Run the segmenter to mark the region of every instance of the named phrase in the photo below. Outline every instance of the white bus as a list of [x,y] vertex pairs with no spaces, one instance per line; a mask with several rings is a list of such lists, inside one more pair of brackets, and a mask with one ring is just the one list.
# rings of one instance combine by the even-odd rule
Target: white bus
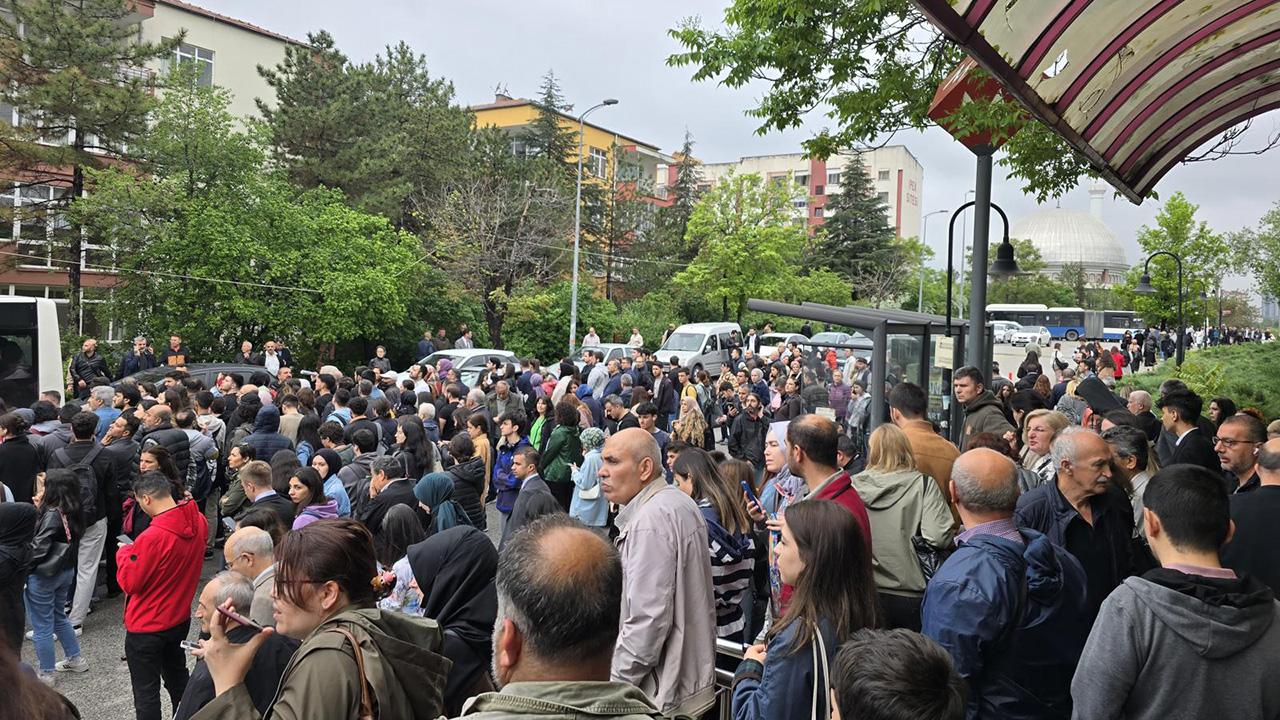
[[41,393],[49,391],[65,392],[59,330],[55,301],[49,299],[14,296],[0,296],[0,396],[9,410],[28,407],[38,400]]

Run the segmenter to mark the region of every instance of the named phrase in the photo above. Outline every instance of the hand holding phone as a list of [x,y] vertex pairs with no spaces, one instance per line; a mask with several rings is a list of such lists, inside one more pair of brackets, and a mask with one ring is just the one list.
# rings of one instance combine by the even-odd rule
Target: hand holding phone
[[227,607],[219,606],[216,609],[218,613],[235,622],[241,625],[252,628],[259,632],[263,632],[264,628],[250,619],[234,611]]
[[200,648],[201,646],[200,641],[183,640],[179,643],[181,648],[187,652],[191,652]]
[[132,544],[135,541],[126,534],[121,534],[116,538],[120,546],[124,546]]

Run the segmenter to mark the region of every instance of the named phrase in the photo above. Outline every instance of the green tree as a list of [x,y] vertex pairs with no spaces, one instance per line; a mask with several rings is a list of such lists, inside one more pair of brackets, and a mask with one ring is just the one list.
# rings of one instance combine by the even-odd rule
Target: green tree
[[287,47],[285,59],[273,69],[259,67],[259,72],[276,93],[276,102],[257,101],[269,132],[274,155],[297,185],[306,188],[323,186],[341,189],[362,210],[387,216],[396,226],[417,232],[421,227],[413,212],[423,198],[438,197],[462,165],[473,120],[468,110],[455,104],[453,84],[429,74],[425,57],[414,53],[404,42],[388,47],[370,63],[354,65],[336,47],[332,37],[323,31],[309,35],[309,47]]
[[126,330],[160,334],[179,331],[198,355],[221,356],[241,338],[276,334],[291,340],[304,364],[317,359],[319,347],[380,334],[403,318],[414,294],[428,291],[420,283],[420,246],[410,235],[394,230],[387,219],[350,209],[339,191],[320,188],[299,192],[278,173],[264,168],[265,152],[246,134],[236,130],[225,91],[186,85],[184,91],[167,93],[156,114],[157,124],[138,151],[155,173],[145,175],[114,167],[90,173],[98,191],[75,205],[76,219],[94,233],[117,238],[120,282],[112,291],[111,312],[130,326]]
[[[807,241],[806,229],[796,216],[792,205],[797,193],[789,184],[763,181],[758,174],[730,175],[700,198],[689,221],[687,241],[700,249],[694,260],[674,277],[673,282],[685,290],[699,295],[711,306],[720,305],[722,319],[734,318],[740,321],[750,297],[837,302],[849,295],[848,285],[824,268],[812,268],[807,275],[801,274],[799,266]],[[801,293],[820,292],[824,297],[804,297]],[[833,298],[830,291],[836,286],[842,295]]]
[[[146,117],[153,104],[151,75],[143,67],[153,60],[172,55],[183,34],[159,43],[139,42],[136,24],[126,21],[134,9],[130,0],[32,0],[0,3],[0,149],[0,173],[9,178],[22,178],[11,187],[23,198],[22,230],[37,237],[24,239],[50,242],[50,248],[24,251],[42,259],[50,255],[64,265],[68,273],[70,317],[79,318],[83,233],[80,225],[66,223],[66,212],[85,194],[87,171],[107,166],[113,157],[124,157],[146,130]],[[17,109],[18,123],[13,125],[8,114]],[[13,218],[6,212],[0,223]]]
[[643,294],[654,288],[668,284],[674,271],[687,265],[697,255],[698,247],[686,241],[686,231],[697,200],[697,187],[702,181],[698,160],[692,155],[694,140],[687,130],[681,150],[677,153],[674,182],[666,187],[666,204],[659,206],[653,214],[651,225],[637,235],[631,249],[636,262],[627,267],[627,283],[634,294]]
[[[1015,250],[1015,256],[1019,266],[1020,274],[1012,277],[990,277],[988,284],[988,304],[1043,304],[1051,307],[1073,306],[1076,301],[1070,286],[1043,273],[1046,264],[1039,251],[1029,240],[1014,238],[1010,240]],[[995,258],[999,243],[990,243],[987,257]],[[959,296],[967,314],[968,310],[967,292]],[[972,267],[972,254],[966,256],[966,267]]]
[[856,299],[867,300],[874,305],[884,301],[896,288],[896,276],[904,263],[909,262],[899,244],[895,244],[895,230],[888,222],[888,207],[879,197],[870,178],[861,170],[862,164],[860,158],[850,164],[854,169],[844,174],[841,191],[829,198],[826,208],[826,218],[814,241],[814,262],[829,267],[852,285]]
[[[924,128],[933,124],[926,113],[937,88],[963,57],[962,51],[938,32],[909,0],[782,0],[773,2],[732,0],[724,14],[724,29],[710,29],[693,17],[669,32],[685,49],[667,59],[670,65],[692,67],[694,80],[716,80],[733,89],[764,82],[758,104],[746,112],[760,121],[759,133],[799,127],[815,108],[823,108],[834,125],[804,142],[805,151],[816,157],[827,157],[843,149],[876,143],[902,130]],[[1013,100],[975,101],[964,105],[946,121],[957,131],[990,130],[997,139],[1010,138],[1000,161],[1012,176],[1023,181],[1023,191],[1043,199],[1065,193],[1090,171],[1088,163],[1048,128],[1035,121]]]
[[1274,298],[1280,297],[1280,202],[1276,202],[1261,219],[1256,228],[1246,228],[1231,235],[1228,241],[1229,247],[1239,255],[1243,255],[1238,264],[1244,270],[1253,275],[1262,294]]
[[558,81],[551,69],[543,77],[536,103],[537,115],[521,135],[526,144],[526,153],[551,160],[564,167],[567,179],[576,180],[576,166],[579,141],[576,129],[568,127],[563,120],[573,111],[573,106],[564,100]]
[[562,181],[561,167],[544,157],[518,158],[511,154],[509,137],[499,129],[487,128],[474,132],[465,167],[441,197],[424,203],[419,210],[427,227],[423,239],[427,252],[441,269],[480,297],[491,342],[497,348],[504,348],[503,330],[509,298],[522,281],[545,285],[561,273],[572,234],[573,197]]
[[[1222,276],[1234,272],[1233,257],[1223,236],[1212,231],[1204,221],[1197,221],[1195,217],[1198,206],[1188,201],[1181,192],[1175,192],[1161,207],[1154,227],[1141,226],[1136,239],[1145,256],[1163,250],[1179,255],[1182,264],[1184,315],[1188,325],[1193,325],[1199,316],[1195,314],[1201,292],[1211,292]],[[1157,292],[1149,295],[1134,292],[1144,272],[1145,260],[1134,265],[1128,273],[1125,285],[1116,293],[1131,304],[1138,315],[1153,324],[1165,325],[1176,324],[1179,304],[1177,264],[1165,254],[1151,260],[1149,266],[1150,282]]]

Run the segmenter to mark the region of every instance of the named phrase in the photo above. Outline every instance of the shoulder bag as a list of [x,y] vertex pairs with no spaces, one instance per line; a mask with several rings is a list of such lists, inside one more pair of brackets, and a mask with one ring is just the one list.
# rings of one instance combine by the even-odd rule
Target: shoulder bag
[[[823,637],[819,628],[814,627],[814,642],[811,646],[814,657],[814,669],[815,675],[811,698],[811,720],[816,720],[829,717],[831,713],[827,706],[830,702],[831,692],[828,660]],[[819,682],[817,676],[819,667],[821,667],[823,695],[819,696]],[[823,703],[823,707],[827,708],[827,712],[820,714],[818,710],[819,698]]]
[[373,695],[367,679],[363,655],[359,642],[351,632],[341,627],[335,627],[333,631],[342,634],[351,644],[359,675],[361,687],[360,692],[360,705],[357,720],[376,720],[373,702]]
[[916,530],[911,539],[911,543],[919,564],[923,576],[926,583],[931,579],[946,559],[950,552],[936,547],[922,536],[921,529],[924,511],[925,497],[928,491],[928,484],[935,481],[927,475],[922,474],[922,492],[920,504],[920,514]]

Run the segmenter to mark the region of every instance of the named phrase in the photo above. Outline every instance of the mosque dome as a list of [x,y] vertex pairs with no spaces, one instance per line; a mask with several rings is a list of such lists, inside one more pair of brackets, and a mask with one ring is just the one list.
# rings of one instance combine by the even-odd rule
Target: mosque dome
[[1046,265],[1042,273],[1055,276],[1067,265],[1080,263],[1091,282],[1103,285],[1114,285],[1122,282],[1129,268],[1123,248],[1113,233],[1100,218],[1100,197],[1094,201],[1094,212],[1090,213],[1056,207],[1042,209],[1016,222],[1010,230],[1011,238],[1028,240],[1038,249]]

